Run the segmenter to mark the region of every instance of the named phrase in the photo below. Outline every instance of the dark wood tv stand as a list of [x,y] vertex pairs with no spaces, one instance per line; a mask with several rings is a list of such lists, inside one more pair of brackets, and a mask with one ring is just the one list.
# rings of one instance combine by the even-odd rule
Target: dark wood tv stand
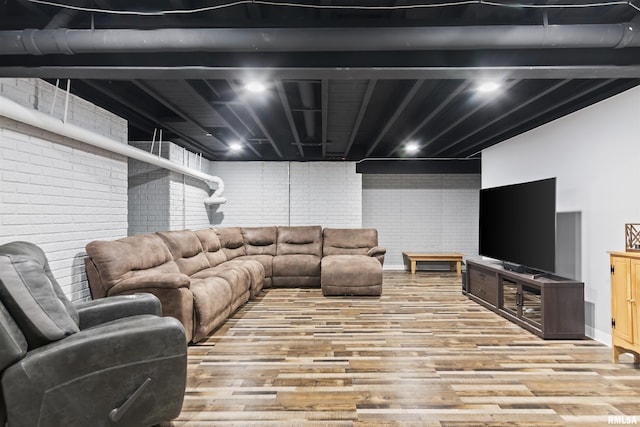
[[467,260],[467,294],[470,299],[486,307],[544,339],[583,339],[585,323],[584,316],[584,283],[550,275],[536,277],[531,274],[509,271],[503,268],[501,264],[480,260]]

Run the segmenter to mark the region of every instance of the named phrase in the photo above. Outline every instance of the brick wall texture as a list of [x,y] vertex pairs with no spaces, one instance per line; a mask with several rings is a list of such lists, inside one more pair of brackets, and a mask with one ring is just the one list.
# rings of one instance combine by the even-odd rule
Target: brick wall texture
[[[55,276],[70,300],[84,300],[90,297],[84,267],[85,245],[92,240],[117,238],[127,234],[127,159],[74,140],[62,137],[0,117],[0,244],[18,240],[26,240],[40,245],[46,253]],[[69,96],[67,121],[126,144],[127,126],[125,121],[75,96]],[[0,79],[0,95],[24,106],[50,114],[55,87],[39,79]],[[58,88],[53,116],[64,117],[65,91]]]

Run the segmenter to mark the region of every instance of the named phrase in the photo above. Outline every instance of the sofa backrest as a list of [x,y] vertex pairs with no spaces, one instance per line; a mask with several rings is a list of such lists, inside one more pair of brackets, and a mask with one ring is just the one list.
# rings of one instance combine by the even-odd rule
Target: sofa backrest
[[244,243],[243,236],[240,227],[229,227],[227,228],[216,228],[215,230],[218,235],[222,249],[228,261],[237,257],[247,255]]
[[285,255],[300,254],[322,256],[322,228],[319,226],[295,226],[289,227],[285,226],[277,227],[277,255]]
[[222,249],[220,240],[215,230],[211,228],[196,230],[195,233],[199,239],[210,266],[214,267],[226,261],[227,259]]
[[94,299],[107,296],[110,289],[121,280],[149,273],[180,273],[179,269],[163,239],[158,234],[145,234],[132,236],[112,241],[93,241],[86,245],[86,250],[89,257],[86,262],[90,288]]
[[378,237],[376,229],[347,229],[325,228],[323,231],[323,256],[336,255],[367,255],[368,250],[378,245]]
[[207,257],[204,252],[203,248],[199,239],[195,232],[188,230],[182,230],[180,231],[169,231],[157,233],[164,241],[169,249],[181,273],[191,276],[197,272],[210,267]]
[[241,229],[246,252],[247,255],[276,255],[277,229],[276,227],[242,227]]

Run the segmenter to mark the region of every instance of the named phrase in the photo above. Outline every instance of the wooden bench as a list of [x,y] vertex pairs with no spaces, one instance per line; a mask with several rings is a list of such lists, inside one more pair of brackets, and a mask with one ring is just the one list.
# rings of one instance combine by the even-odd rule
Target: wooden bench
[[415,275],[416,267],[416,263],[419,261],[444,261],[452,263],[450,264],[456,263],[456,270],[458,275],[461,275],[461,268],[462,260],[464,255],[459,253],[435,254],[429,254],[409,252],[403,252],[403,256],[409,260],[411,273]]

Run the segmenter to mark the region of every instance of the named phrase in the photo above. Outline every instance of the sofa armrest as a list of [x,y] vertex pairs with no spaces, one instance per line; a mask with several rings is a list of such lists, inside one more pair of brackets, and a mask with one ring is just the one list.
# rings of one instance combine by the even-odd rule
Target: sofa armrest
[[[24,359],[3,371],[2,381],[9,425],[20,427],[34,426],[46,419],[48,425],[113,425],[108,418],[114,411],[122,409],[120,425],[151,425],[166,421],[178,415],[182,404],[186,382],[187,347],[183,327],[176,319],[149,315],[142,315],[121,319],[82,331],[29,352]],[[127,401],[136,390],[143,388],[144,392],[132,401],[129,408],[124,408],[123,402]],[[69,402],[69,396],[73,396],[73,402]]]
[[383,265],[386,252],[386,248],[385,248],[381,246],[375,246],[368,250],[367,256],[376,257],[380,263],[382,265]]
[[190,286],[190,279],[187,275],[179,273],[156,273],[154,274],[147,274],[131,277],[120,281],[109,290],[109,295],[116,295],[126,293],[130,293],[133,291],[145,292],[145,288],[175,289],[184,287],[189,288]]
[[81,330],[96,326],[100,324],[119,319],[136,315],[145,314],[162,315],[162,310],[160,300],[154,295],[148,293],[140,294],[117,296],[79,303],[75,305],[79,315],[79,326]]

